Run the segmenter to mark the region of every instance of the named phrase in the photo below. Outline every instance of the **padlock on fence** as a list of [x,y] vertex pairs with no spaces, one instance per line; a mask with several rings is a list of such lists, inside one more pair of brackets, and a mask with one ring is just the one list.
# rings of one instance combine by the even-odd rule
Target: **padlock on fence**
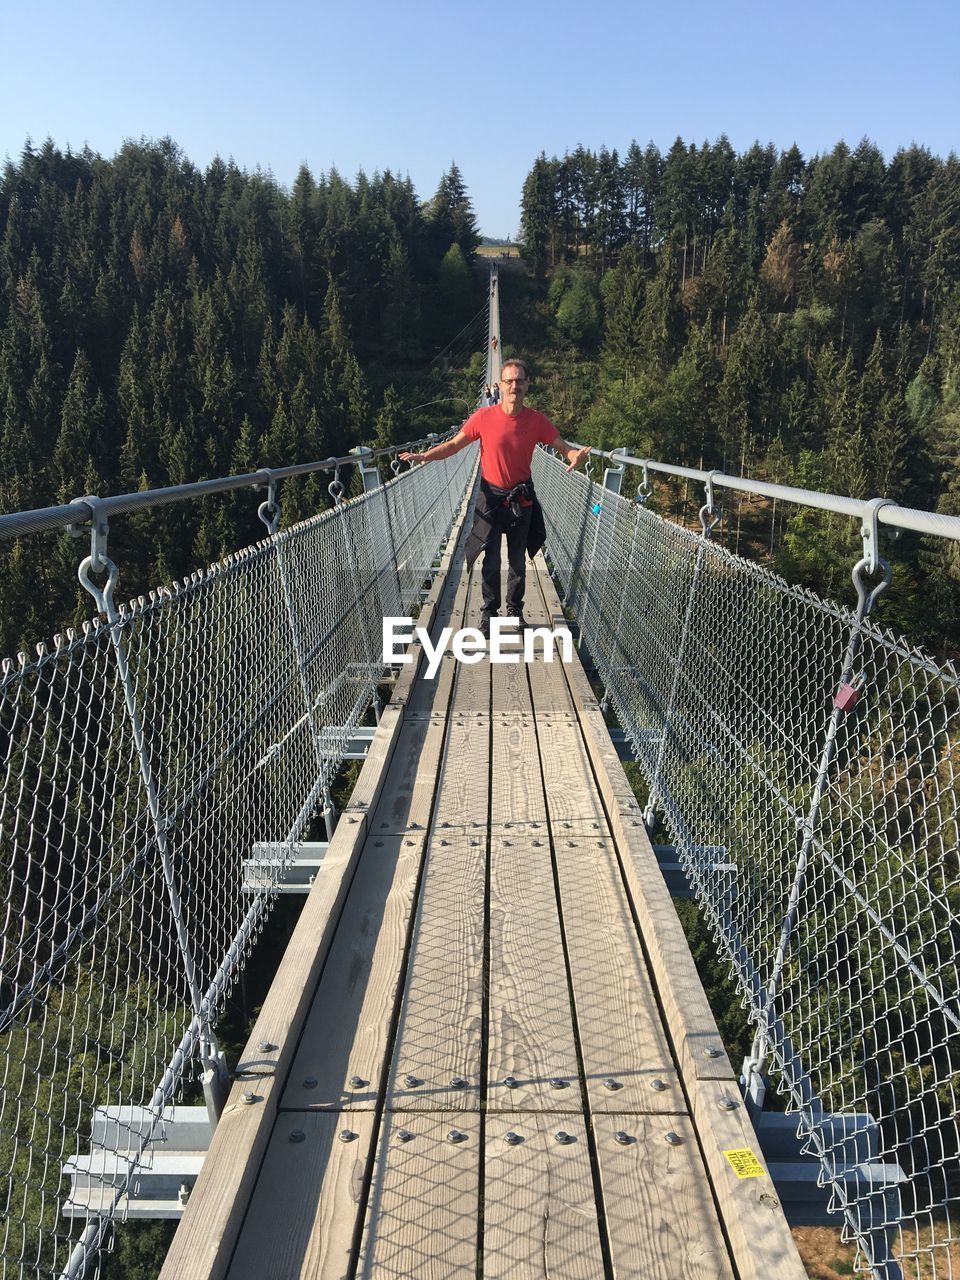
[[834,707],[846,713],[854,707],[862,695],[865,683],[863,675],[856,675],[847,682],[841,684],[834,698]]

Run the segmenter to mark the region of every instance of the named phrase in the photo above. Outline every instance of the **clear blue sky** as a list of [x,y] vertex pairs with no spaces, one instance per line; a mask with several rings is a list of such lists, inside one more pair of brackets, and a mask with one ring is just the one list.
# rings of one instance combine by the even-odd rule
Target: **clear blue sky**
[[960,0],[814,0],[790,5],[779,0],[696,0],[651,4],[627,0],[533,0],[513,6],[469,5],[452,0],[273,1],[185,2],[0,0],[4,54],[0,85],[0,157],[17,158],[27,137],[113,155],[125,138],[171,136],[201,168],[217,153],[249,169],[260,166],[289,187],[304,160],[316,175],[334,166],[347,178],[385,168],[410,176],[421,199],[430,196],[454,159],[464,175],[482,233],[501,237],[518,229],[521,184],[538,152],[560,155],[578,145],[626,149],[632,139],[667,149],[677,135],[697,143],[726,133],[737,152],[758,139],[784,148],[795,141],[807,156],[868,135],[888,157],[914,140],[943,156],[960,147]]

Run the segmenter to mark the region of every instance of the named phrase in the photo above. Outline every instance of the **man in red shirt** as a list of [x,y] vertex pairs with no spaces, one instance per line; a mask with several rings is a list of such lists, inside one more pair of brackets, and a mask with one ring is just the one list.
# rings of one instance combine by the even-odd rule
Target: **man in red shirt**
[[507,582],[507,616],[516,618],[524,626],[522,610],[525,582],[525,552],[529,549],[531,556],[544,544],[543,520],[531,481],[532,455],[538,442],[551,447],[567,459],[569,471],[589,455],[590,447],[576,448],[565,441],[547,417],[523,404],[530,381],[523,361],[511,360],[502,366],[499,403],[476,410],[453,438],[422,453],[403,452],[400,459],[422,462],[447,458],[479,439],[481,451],[481,491],[477,502],[474,525],[467,543],[467,566],[471,568],[481,549],[485,552],[482,572],[483,606],[481,629],[489,637],[490,619],[499,611],[501,600],[501,542],[506,535],[509,571]]

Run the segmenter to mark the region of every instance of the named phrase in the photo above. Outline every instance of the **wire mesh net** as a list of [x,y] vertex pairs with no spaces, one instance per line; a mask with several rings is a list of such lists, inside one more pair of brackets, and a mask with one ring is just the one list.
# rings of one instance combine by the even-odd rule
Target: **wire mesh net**
[[958,1276],[960,1009],[958,1002],[960,753],[958,673],[893,635],[605,489],[537,452],[533,476],[546,514],[549,553],[565,596],[648,783],[652,803],[673,841],[759,1032],[758,1049],[771,1060],[808,1150],[818,1156],[839,1219],[877,1278]]
[[381,616],[412,613],[473,471],[475,449],[398,476],[387,485],[308,520],[175,585],[155,592],[3,666],[0,682],[0,901],[4,912],[0,968],[0,1272],[4,1277],[90,1273],[108,1219],[128,1213],[127,1194],[150,1162],[151,1142],[162,1134],[173,1104],[196,1096],[200,1063],[232,986],[241,972],[299,843],[314,836],[328,787],[383,675]]

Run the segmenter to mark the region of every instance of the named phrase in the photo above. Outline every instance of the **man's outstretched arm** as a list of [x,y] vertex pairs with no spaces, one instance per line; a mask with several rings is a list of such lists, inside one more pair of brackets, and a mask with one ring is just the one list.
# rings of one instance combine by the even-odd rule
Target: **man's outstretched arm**
[[446,458],[458,452],[473,442],[462,430],[449,440],[434,446],[423,452],[414,452],[406,451],[399,453],[400,461],[410,461],[422,463]]
[[568,463],[567,471],[571,471],[589,456],[592,446],[585,446],[578,448],[570,444],[559,435],[551,443],[551,447],[563,456]]

